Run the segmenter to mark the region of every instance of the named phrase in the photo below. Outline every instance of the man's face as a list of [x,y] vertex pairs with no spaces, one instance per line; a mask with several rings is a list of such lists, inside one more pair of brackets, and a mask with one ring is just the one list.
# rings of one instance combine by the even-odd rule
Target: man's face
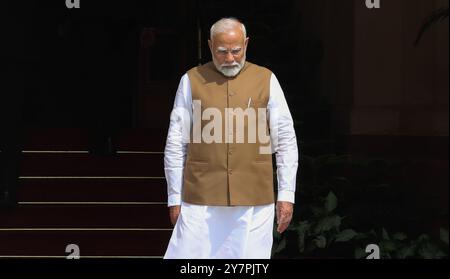
[[224,33],[219,33],[215,34],[212,40],[207,40],[212,54],[214,64],[218,70],[228,77],[233,77],[237,75],[245,64],[246,52],[248,42],[248,38],[244,38],[244,35],[240,28],[236,28],[233,30],[231,30]]

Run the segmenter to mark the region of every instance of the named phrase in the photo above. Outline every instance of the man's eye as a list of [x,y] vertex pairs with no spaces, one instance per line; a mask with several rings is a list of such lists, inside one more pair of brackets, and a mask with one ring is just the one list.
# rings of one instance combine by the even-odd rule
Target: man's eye
[[236,55],[240,53],[241,49],[236,49],[238,50],[233,50],[230,52],[234,55]]

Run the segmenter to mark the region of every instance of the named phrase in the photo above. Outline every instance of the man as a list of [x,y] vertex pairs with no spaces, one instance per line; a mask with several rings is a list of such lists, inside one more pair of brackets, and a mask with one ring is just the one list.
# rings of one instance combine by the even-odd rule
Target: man
[[[220,258],[225,259],[270,258],[273,239],[273,228],[275,215],[271,145],[276,153],[278,191],[276,207],[277,230],[280,234],[287,228],[292,218],[298,160],[297,143],[292,118],[281,88],[275,76],[269,70],[246,61],[246,52],[249,40],[244,25],[234,18],[223,18],[211,27],[209,46],[214,61],[190,70],[182,78],[175,98],[165,150],[165,172],[168,185],[168,201],[170,220],[175,227],[164,258]],[[265,141],[261,133],[270,133],[269,141]],[[258,139],[250,133],[258,127]]]

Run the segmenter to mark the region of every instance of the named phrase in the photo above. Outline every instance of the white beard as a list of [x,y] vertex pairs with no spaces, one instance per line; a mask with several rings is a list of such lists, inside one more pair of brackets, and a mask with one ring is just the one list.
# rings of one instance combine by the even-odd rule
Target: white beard
[[219,65],[213,55],[213,62],[217,70],[227,77],[234,77],[240,72],[244,65],[245,63],[246,57],[245,54],[239,63],[235,61],[231,64],[225,64]]

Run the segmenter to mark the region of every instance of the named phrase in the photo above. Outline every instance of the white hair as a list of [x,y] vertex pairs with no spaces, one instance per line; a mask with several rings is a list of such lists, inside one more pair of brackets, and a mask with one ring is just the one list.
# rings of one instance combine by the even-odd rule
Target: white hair
[[223,33],[236,29],[238,26],[243,33],[245,39],[247,37],[245,25],[241,23],[238,19],[234,18],[222,18],[212,25],[211,29],[210,30],[210,39],[212,40],[215,35],[219,33]]

